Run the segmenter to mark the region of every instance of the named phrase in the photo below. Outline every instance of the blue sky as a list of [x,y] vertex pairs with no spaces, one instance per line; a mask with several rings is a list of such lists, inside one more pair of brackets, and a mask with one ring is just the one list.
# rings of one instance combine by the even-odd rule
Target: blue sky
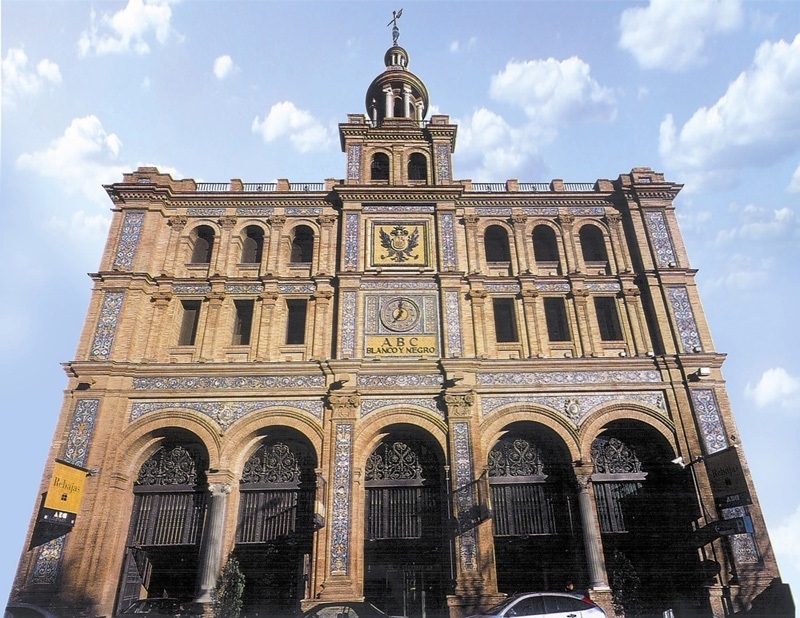
[[279,177],[305,183],[345,177],[336,126],[350,113],[363,113],[366,87],[383,69],[383,54],[391,44],[391,10],[403,7],[399,43],[410,53],[410,69],[428,85],[433,113],[446,113],[459,124],[454,177],[499,182],[504,180],[590,182],[647,165],[686,185],[675,204],[717,350],[729,354],[723,369],[739,431],[785,580],[800,592],[800,497],[792,468],[800,451],[800,338],[798,334],[800,229],[800,3],[759,1],[543,2],[304,2],[44,1],[2,0],[2,211],[0,215],[0,262],[4,278],[0,317],[0,377],[7,441],[0,453],[8,501],[0,511],[0,603],[7,596],[51,442],[66,380],[60,363],[73,359],[92,285],[85,273],[98,269],[112,206],[101,187],[140,165],[154,165],[176,177],[208,181],[272,182]]

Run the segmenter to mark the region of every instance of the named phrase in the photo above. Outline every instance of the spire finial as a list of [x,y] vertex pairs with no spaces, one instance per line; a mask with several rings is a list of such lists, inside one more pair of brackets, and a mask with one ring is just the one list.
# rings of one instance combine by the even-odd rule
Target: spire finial
[[397,47],[399,35],[399,29],[397,25],[397,20],[401,18],[403,10],[402,8],[398,11],[393,11],[393,19],[386,26],[393,25],[392,31],[393,45]]

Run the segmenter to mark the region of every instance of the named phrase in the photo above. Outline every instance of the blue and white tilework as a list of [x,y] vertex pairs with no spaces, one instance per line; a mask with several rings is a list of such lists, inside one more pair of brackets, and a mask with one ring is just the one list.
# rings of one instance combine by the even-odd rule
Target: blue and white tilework
[[335,457],[335,466],[333,482],[333,492],[332,505],[330,571],[331,575],[347,575],[349,558],[349,536],[351,504],[352,446],[352,436],[353,426],[349,424],[339,424],[336,428]]
[[118,244],[113,267],[120,270],[131,270],[133,262],[138,245],[144,220],[145,212],[132,212],[128,211],[124,216],[121,234]]
[[666,286],[666,290],[670,303],[681,341],[683,353],[689,353],[695,351],[695,348],[701,347],[697,325],[689,299],[687,290],[685,286]]
[[189,402],[185,401],[149,402],[134,402],[131,407],[130,420],[132,422],[150,413],[166,409],[186,409],[201,413],[215,421],[223,430],[227,430],[238,420],[247,415],[257,411],[275,408],[290,408],[303,410],[321,421],[323,414],[323,405],[322,398],[316,399],[292,400],[288,399],[257,401],[201,401]]
[[657,210],[645,212],[645,219],[649,235],[656,253],[657,262],[659,267],[667,267],[673,265],[677,262],[672,242],[666,225],[665,216],[662,211]]
[[100,314],[95,333],[90,353],[91,358],[97,360],[106,360],[109,358],[123,304],[125,292],[106,292],[104,296]]

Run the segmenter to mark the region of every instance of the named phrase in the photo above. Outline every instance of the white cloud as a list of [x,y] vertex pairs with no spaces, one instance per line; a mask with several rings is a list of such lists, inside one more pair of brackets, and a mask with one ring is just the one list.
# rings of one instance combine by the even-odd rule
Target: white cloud
[[620,47],[632,53],[641,67],[648,69],[659,68],[674,71],[680,71],[704,62],[703,50],[708,37],[714,34],[733,31],[741,26],[743,18],[740,0],[697,0],[689,2],[676,2],[672,0],[652,0],[647,7],[635,7],[624,10],[620,19]]
[[782,366],[765,370],[755,387],[748,383],[745,389],[745,395],[753,400],[759,408],[769,407],[773,408],[777,407],[789,411],[800,411],[800,378],[790,375]]
[[70,193],[79,192],[93,200],[107,206],[108,199],[101,185],[119,180],[126,167],[113,162],[119,155],[122,144],[116,134],[106,132],[98,118],[93,115],[74,119],[63,135],[55,140],[44,150],[20,155],[16,162],[18,168],[35,173],[58,182],[60,187]]
[[253,132],[261,135],[266,142],[271,142],[281,137],[287,136],[295,149],[302,153],[325,150],[330,145],[332,141],[328,130],[307,111],[299,109],[291,102],[283,101],[272,106],[262,122],[258,116],[254,119],[251,127]]
[[725,94],[711,107],[698,109],[679,131],[671,114],[665,117],[660,127],[659,150],[667,166],[679,172],[705,188],[713,186],[715,182],[729,181],[738,176],[742,167],[768,165],[797,150],[800,145],[800,81],[800,34],[790,43],[783,41],[763,43],[756,52],[753,64],[730,84]]
[[792,192],[800,192],[800,164],[794,172],[791,180],[787,188],[787,191]]
[[79,54],[85,57],[93,52],[98,55],[127,53],[132,52],[141,55],[149,53],[150,49],[147,39],[153,36],[162,45],[166,43],[172,31],[171,22],[172,13],[169,0],[129,0],[124,9],[112,14],[105,13],[98,18],[94,10],[90,11],[90,28],[81,34],[78,44]]
[[555,59],[523,61],[509,61],[502,72],[492,77],[490,95],[493,99],[519,104],[531,120],[542,126],[554,127],[558,125],[589,120],[612,121],[616,113],[614,96],[611,89],[603,87],[590,75],[590,66],[577,56],[561,61]]
[[716,244],[721,245],[727,242],[739,240],[761,241],[765,240],[772,241],[790,237],[797,228],[797,222],[794,211],[787,207],[771,211],[751,204],[742,209],[740,215],[743,222],[736,227],[718,231],[716,238]]
[[32,96],[40,92],[46,84],[56,85],[61,83],[62,77],[58,65],[47,59],[43,59],[38,62],[35,71],[27,69],[28,58],[23,49],[19,48],[10,48],[2,62],[2,105],[14,108],[19,100],[27,96]]
[[800,569],[800,505],[798,505],[794,512],[790,515],[778,526],[770,528],[770,537],[773,548],[778,557],[780,563],[783,564],[787,561],[796,569]]
[[477,38],[473,36],[470,38],[465,46],[462,46],[461,41],[457,40],[452,41],[449,47],[449,51],[454,54],[461,52],[464,48],[468,49],[474,47],[477,42]]
[[73,212],[68,218],[61,214],[52,215],[47,221],[47,227],[57,232],[66,234],[68,240],[75,246],[81,246],[91,254],[97,254],[103,247],[111,221],[111,216],[106,213],[87,213],[84,209]]
[[213,67],[213,71],[218,80],[222,80],[228,76],[237,69],[237,68],[232,59],[229,55],[224,55],[215,59]]
[[755,258],[750,255],[733,253],[726,255],[724,264],[721,268],[719,276],[710,280],[707,285],[709,289],[715,288],[730,291],[736,291],[749,293],[764,287],[769,284],[770,278],[775,268],[774,260],[770,258]]

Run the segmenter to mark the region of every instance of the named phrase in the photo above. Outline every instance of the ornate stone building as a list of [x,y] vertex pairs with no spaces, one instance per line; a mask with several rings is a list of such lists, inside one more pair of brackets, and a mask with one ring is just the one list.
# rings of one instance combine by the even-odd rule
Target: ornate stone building
[[[780,576],[755,493],[743,464],[750,501],[724,508],[701,459],[740,444],[720,369],[725,356],[715,351],[673,209],[680,186],[646,167],[593,183],[478,183],[455,179],[452,161],[457,128],[446,115],[427,116],[428,94],[424,83],[408,70],[408,54],[395,42],[366,94],[367,114],[352,114],[340,127],[346,177],[321,183],[200,183],[141,167],[106,189],[113,204],[113,220],[75,360],[66,365],[69,383],[50,457],[90,470],[81,508],[72,531],[23,552],[11,599],[56,608],[63,615],[108,616],[138,597],[164,595],[207,601],[227,556],[236,555],[246,576],[245,605],[284,613],[322,601],[366,598],[392,614],[462,616],[516,590],[561,589],[569,579],[610,610],[613,589],[629,611],[674,609],[680,615],[724,615],[748,610]],[[742,522],[734,535],[706,534],[712,521]]]

